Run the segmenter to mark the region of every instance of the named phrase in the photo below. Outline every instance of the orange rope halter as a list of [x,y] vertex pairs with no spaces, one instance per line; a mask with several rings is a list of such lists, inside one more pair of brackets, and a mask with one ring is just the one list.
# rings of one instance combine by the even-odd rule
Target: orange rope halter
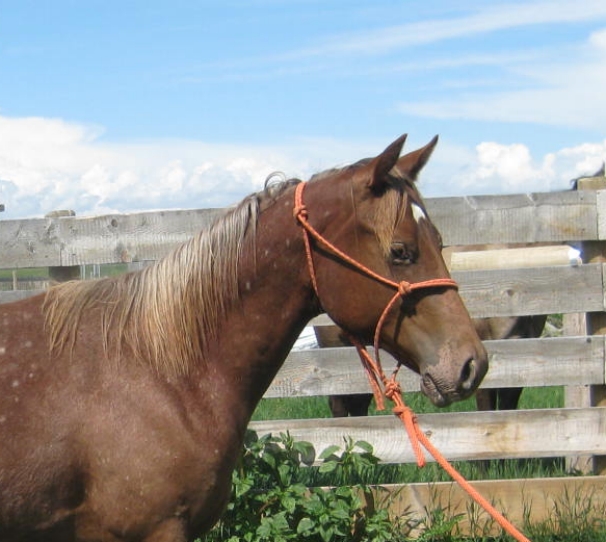
[[371,357],[366,348],[358,339],[348,334],[348,338],[356,348],[367,375],[379,410],[384,410],[383,395],[394,403],[393,413],[402,421],[408,435],[419,467],[423,467],[426,461],[422,448],[423,447],[433,456],[436,461],[451,477],[478,504],[508,533],[519,542],[531,542],[481,495],[444,457],[433,445],[419,426],[416,415],[404,402],[400,386],[396,379],[399,367],[395,369],[389,379],[385,375],[379,357],[380,332],[388,314],[398,300],[416,290],[424,288],[449,287],[458,289],[457,282],[448,278],[435,279],[413,283],[403,281],[398,283],[380,275],[350,257],[324,238],[308,221],[308,211],[303,202],[303,193],[306,183],[301,182],[296,187],[293,215],[302,227],[308,266],[313,287],[319,298],[318,287],[312,253],[310,236],[345,262],[361,271],[372,279],[394,288],[396,292],[384,309],[378,321],[374,335],[374,346],[375,360]]

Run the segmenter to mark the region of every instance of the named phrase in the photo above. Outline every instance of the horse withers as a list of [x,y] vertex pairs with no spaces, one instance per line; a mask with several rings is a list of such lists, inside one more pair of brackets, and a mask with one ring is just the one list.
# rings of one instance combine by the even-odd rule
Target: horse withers
[[[413,181],[429,157],[437,140],[415,153],[400,158],[404,135],[377,157],[325,173],[305,184],[292,180],[251,195],[201,233],[149,268],[122,276],[56,285],[44,294],[0,307],[0,541],[106,542],[186,542],[204,533],[218,520],[229,498],[232,471],[253,411],[307,322],[323,311],[359,341],[371,340],[381,315],[380,346],[421,375],[423,392],[440,406],[472,395],[487,370],[487,355],[442,260],[440,236],[430,220]],[[303,217],[329,245],[303,234]],[[358,262],[373,273],[363,273],[349,261]],[[402,296],[395,303],[393,282]],[[423,289],[410,287],[432,279]]]

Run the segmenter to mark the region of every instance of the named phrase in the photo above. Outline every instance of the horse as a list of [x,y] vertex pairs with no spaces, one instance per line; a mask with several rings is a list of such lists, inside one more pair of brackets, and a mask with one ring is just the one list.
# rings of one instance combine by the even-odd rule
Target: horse
[[375,157],[319,175],[306,183],[295,179],[269,185],[244,200],[164,258],[143,270],[109,278],[61,283],[36,296],[0,306],[0,540],[6,542],[189,542],[208,531],[220,517],[230,495],[231,478],[251,415],[307,322],[324,311],[352,336],[368,342],[377,332],[381,347],[401,363],[420,373],[422,391],[439,407],[467,398],[476,390],[488,368],[488,357],[442,258],[440,236],[429,217],[414,180],[427,161],[437,141],[400,159],[405,134]]

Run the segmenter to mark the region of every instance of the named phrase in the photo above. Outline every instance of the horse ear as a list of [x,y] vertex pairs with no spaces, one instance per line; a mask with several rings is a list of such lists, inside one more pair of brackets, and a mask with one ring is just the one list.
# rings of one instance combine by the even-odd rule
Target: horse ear
[[369,188],[376,191],[382,191],[386,185],[388,173],[394,168],[398,162],[402,148],[407,137],[406,133],[397,139],[392,143],[378,156],[371,161],[370,166],[371,170],[370,175],[370,179],[368,183]]
[[405,155],[398,160],[397,165],[398,171],[400,175],[405,176],[412,181],[416,181],[419,173],[427,163],[438,141],[438,135],[436,135],[428,144],[423,147]]

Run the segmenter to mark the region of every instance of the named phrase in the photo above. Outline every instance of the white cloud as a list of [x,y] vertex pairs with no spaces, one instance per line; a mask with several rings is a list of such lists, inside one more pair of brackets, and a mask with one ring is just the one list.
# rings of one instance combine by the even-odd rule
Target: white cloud
[[440,42],[446,40],[523,27],[583,21],[594,21],[606,15],[606,4],[601,0],[582,0],[572,3],[568,0],[541,0],[521,2],[501,2],[482,3],[475,10],[470,9],[468,14],[448,18],[425,20],[379,28],[375,30],[336,35],[320,41],[317,45],[275,56],[273,60],[289,60],[315,56],[355,54],[380,55],[396,50],[412,46]]
[[602,29],[602,30],[594,32],[590,35],[589,42],[592,46],[596,48],[596,50],[606,53],[606,29]]
[[85,215],[167,208],[190,208],[221,207],[235,203],[251,192],[261,189],[266,178],[272,171],[279,170],[291,177],[307,178],[316,171],[353,161],[368,155],[358,145],[323,139],[301,139],[275,146],[239,145],[222,145],[186,140],[158,140],[124,144],[106,143],[100,138],[103,131],[99,128],[57,119],[35,118],[9,118],[0,116],[0,202],[7,206],[0,219],[41,216],[53,210],[72,209],[80,216]]
[[[445,7],[433,6],[426,10],[407,10],[405,3],[399,9],[391,5],[385,9],[383,20],[407,20],[405,24],[378,25],[368,30],[370,23],[361,30],[328,33],[323,36],[312,35],[307,45],[278,52],[196,64],[173,78],[174,83],[197,84],[213,80],[226,81],[238,81],[266,79],[276,80],[286,75],[301,75],[322,72],[359,75],[364,72],[375,75],[383,71],[391,73],[410,69],[412,65],[421,64],[423,71],[441,65],[457,65],[458,59],[452,55],[436,62],[421,51],[423,47],[454,41],[502,32],[514,32],[518,29],[553,25],[552,32],[559,32],[558,24],[570,26],[576,23],[595,23],[606,19],[606,3],[602,0],[537,0],[515,1],[465,2],[453,6],[445,2]],[[392,59],[387,65],[375,62],[368,64],[363,57],[374,59]],[[515,36],[511,37],[510,45],[512,50],[516,50]],[[475,58],[483,63],[481,46]],[[355,12],[356,7],[346,7],[349,12]]]
[[[272,147],[212,145],[194,141],[155,141],[120,144],[108,144],[99,139],[100,129],[54,119],[8,119],[0,116],[0,202],[6,204],[6,212],[0,215],[2,219],[41,216],[56,209],[73,209],[80,216],[84,215],[166,208],[190,208],[221,207],[235,203],[248,194],[261,188],[267,175],[275,169],[305,179],[315,172],[353,162],[378,153],[389,141],[358,143],[320,139],[303,139]],[[494,142],[484,142],[471,149],[442,141],[422,178],[421,188],[427,196],[467,194],[543,191],[569,188],[569,179],[596,171],[606,157],[606,140],[558,150],[537,159],[531,155],[529,148],[522,144],[504,145]],[[408,143],[407,150],[419,146]]]
[[427,196],[430,196],[544,192],[558,190],[568,190],[571,186],[571,180],[581,176],[591,175],[599,169],[606,158],[606,139],[598,143],[585,144],[561,149],[537,158],[533,157],[528,147],[522,144],[505,145],[494,142],[485,142],[478,144],[472,154],[447,153],[446,157],[436,152],[437,163],[430,163],[438,173],[428,177],[428,182],[423,181],[421,187]]
[[485,142],[477,145],[477,155],[478,159],[475,177],[482,181],[490,179],[500,178],[506,180],[507,189],[523,191],[524,184],[534,177],[543,177],[543,168],[537,168],[533,167],[530,151],[524,144],[501,145]]
[[[525,88],[495,92],[478,86],[475,91],[464,84],[460,85],[463,91],[458,94],[453,92],[450,98],[430,101],[413,101],[399,104],[399,111],[408,115],[440,119],[462,119],[511,123],[515,122],[534,123],[601,130],[606,124],[606,79],[606,29],[592,33],[583,44],[571,50],[552,51],[550,59],[546,58],[539,62],[531,55],[525,60],[512,57],[505,68],[523,82]],[[465,72],[461,73],[463,83],[467,82]]]
[[56,209],[73,208],[79,215],[156,208],[184,208],[218,206],[230,204],[262,186],[265,177],[272,171],[280,168],[295,173],[300,171],[299,164],[289,156],[289,149],[265,149],[261,147],[220,146],[188,141],[155,141],[133,144],[106,144],[97,137],[102,133],[98,129],[57,119],[0,117],[0,201],[7,206],[2,218],[39,216]]

